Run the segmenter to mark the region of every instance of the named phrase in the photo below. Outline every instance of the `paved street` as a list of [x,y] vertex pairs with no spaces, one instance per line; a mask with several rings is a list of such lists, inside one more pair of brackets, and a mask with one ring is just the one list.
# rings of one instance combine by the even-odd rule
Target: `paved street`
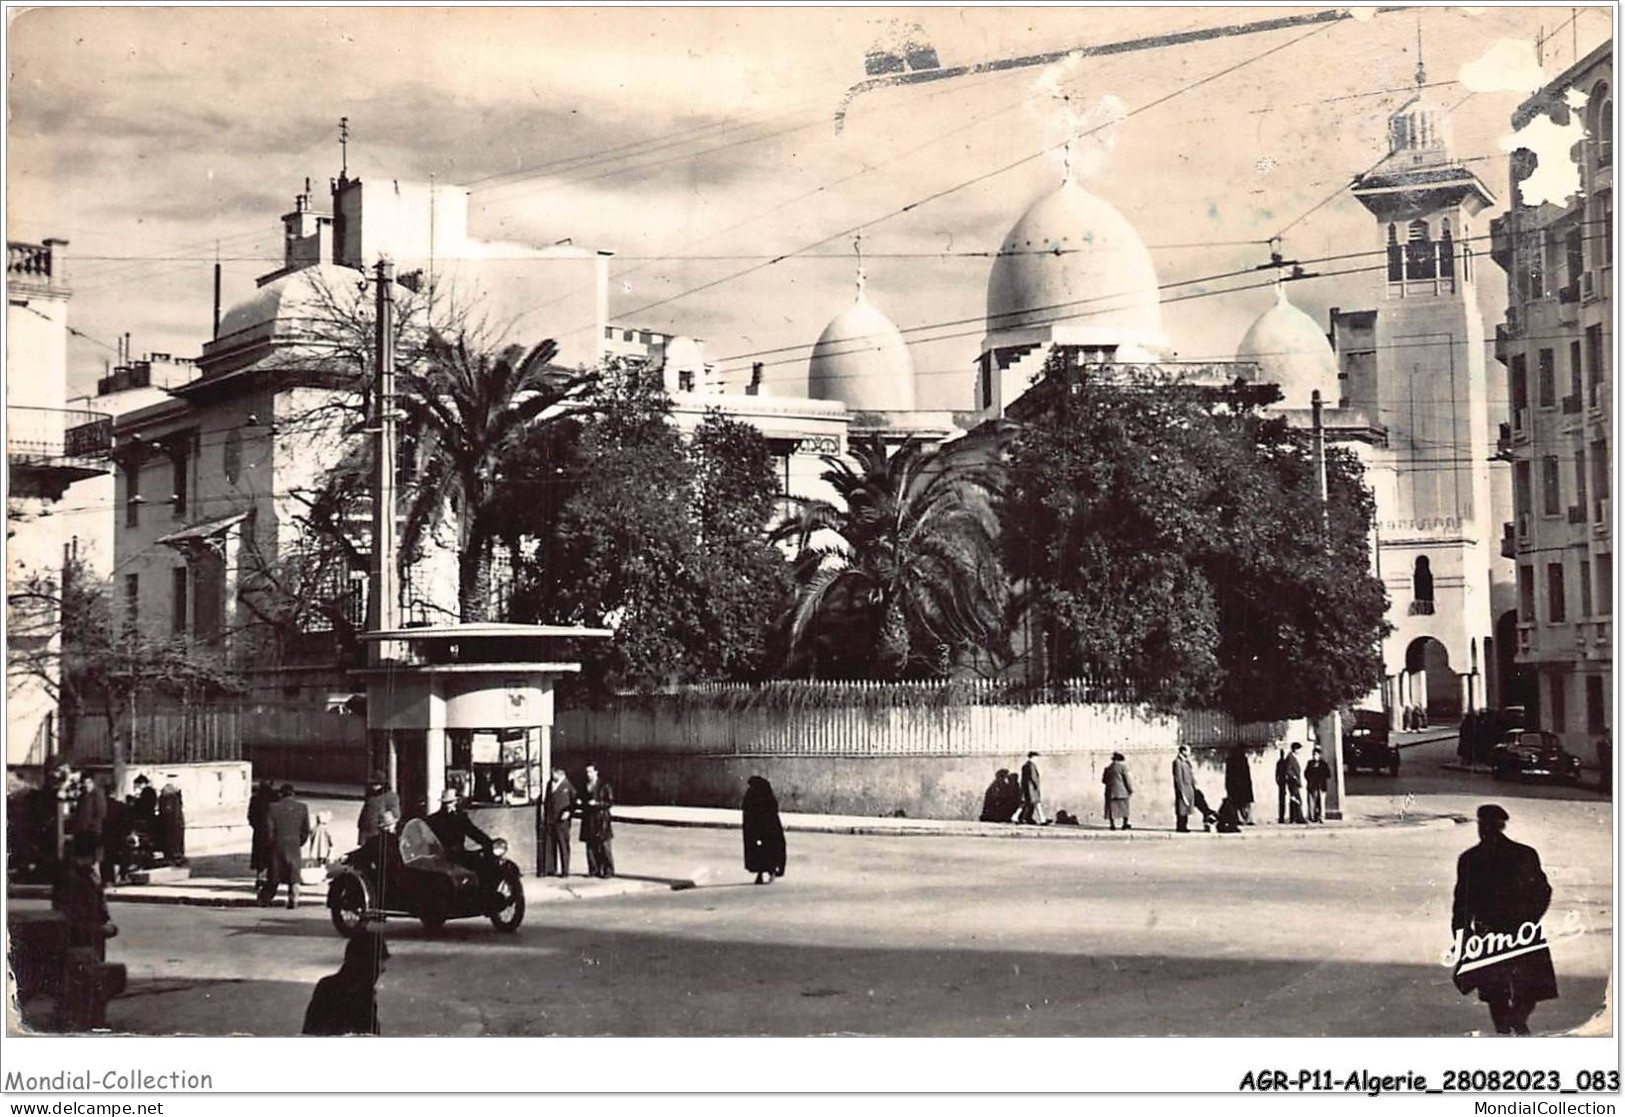
[[[625,871],[697,879],[694,890],[533,905],[518,936],[501,937],[481,922],[454,923],[432,938],[414,924],[391,924],[393,960],[380,989],[386,1034],[793,1035],[836,1033],[919,1035],[1458,1035],[1486,1027],[1487,1011],[1456,992],[1435,957],[1446,944],[1454,857],[1474,840],[1470,824],[1327,833],[1299,840],[1237,841],[1197,833],[1182,841],[1043,841],[793,834],[788,877],[756,888],[740,868],[737,831],[622,825],[616,858]],[[110,1008],[113,1026],[140,1033],[296,1033],[314,980],[337,968],[342,948],[322,908],[222,910],[123,904],[114,913],[123,930],[112,955],[130,966],[130,991]],[[1611,932],[1610,804],[1594,792],[1514,786],[1439,768],[1453,743],[1407,749],[1402,777],[1351,777],[1354,813],[1469,813],[1492,796],[1512,812],[1511,835],[1538,846],[1555,889],[1553,925],[1571,917],[1583,931],[1554,945],[1563,998],[1536,1011],[1537,1031],[1576,1028],[1603,1006]]]

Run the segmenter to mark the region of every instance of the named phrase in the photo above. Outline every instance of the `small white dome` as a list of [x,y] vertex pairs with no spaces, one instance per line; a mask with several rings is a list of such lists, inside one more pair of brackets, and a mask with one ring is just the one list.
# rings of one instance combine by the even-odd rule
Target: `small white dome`
[[1243,338],[1237,353],[1237,361],[1256,363],[1259,368],[1257,382],[1278,384],[1284,397],[1276,406],[1287,409],[1309,409],[1312,392],[1319,389],[1324,405],[1336,407],[1340,397],[1337,358],[1324,333],[1312,317],[1289,303],[1283,286],[1278,286],[1275,304],[1256,319]]
[[809,365],[808,397],[843,402],[851,411],[909,411],[915,408],[914,372],[908,348],[895,325],[860,292],[856,300],[825,327],[813,350]]
[[987,328],[990,333],[1067,322],[1120,335],[1122,345],[1161,338],[1160,299],[1156,272],[1149,253],[1131,225],[1113,206],[1069,180],[1034,203],[1014,225],[1003,242],[989,277],[987,296]]

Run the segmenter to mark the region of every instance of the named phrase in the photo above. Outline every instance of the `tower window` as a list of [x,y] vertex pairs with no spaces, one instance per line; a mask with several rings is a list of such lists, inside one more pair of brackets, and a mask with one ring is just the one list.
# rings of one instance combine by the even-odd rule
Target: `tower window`
[[1454,247],[1451,229],[1448,219],[1443,221],[1438,247],[1438,272],[1441,278],[1451,278],[1455,275],[1454,260]]
[[1543,348],[1538,351],[1538,380],[1537,385],[1538,397],[1537,402],[1539,407],[1551,408],[1556,406],[1555,378],[1555,358],[1553,349]]
[[1434,611],[1434,582],[1428,557],[1422,556],[1415,560],[1413,575],[1413,603],[1410,611],[1414,615],[1431,615]]
[[1436,252],[1434,244],[1431,239],[1427,222],[1423,220],[1417,220],[1410,223],[1408,230],[1408,241],[1406,247],[1406,279],[1431,280],[1437,276]]
[[1394,223],[1389,223],[1388,228],[1387,253],[1388,263],[1388,281],[1393,282],[1399,282],[1403,280],[1403,251],[1397,240],[1397,231]]

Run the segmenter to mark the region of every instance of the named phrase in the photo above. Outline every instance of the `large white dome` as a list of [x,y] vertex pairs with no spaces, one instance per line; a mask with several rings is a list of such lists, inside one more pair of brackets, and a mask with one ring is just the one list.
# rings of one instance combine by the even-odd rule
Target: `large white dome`
[[896,326],[860,292],[856,300],[825,327],[813,350],[809,366],[808,396],[812,398],[844,402],[851,411],[912,411],[915,406],[914,372],[908,348]]
[[1032,204],[1004,239],[990,275],[987,294],[987,328],[990,333],[1063,323],[1099,330],[1103,343],[1132,344],[1161,339],[1160,301],[1156,273],[1149,253],[1129,222],[1110,204],[1069,180]]
[[302,269],[275,279],[226,311],[221,319],[218,341],[241,341],[260,338],[281,340],[308,339],[322,332],[322,325],[344,320],[361,300],[361,275],[354,270],[331,264],[321,264]]
[[1323,331],[1311,317],[1288,301],[1284,287],[1277,286],[1276,303],[1256,319],[1245,335],[1237,352],[1237,360],[1256,363],[1259,367],[1258,382],[1278,384],[1284,396],[1277,406],[1289,409],[1309,409],[1313,390],[1319,390],[1326,407],[1337,407],[1340,396],[1337,358]]

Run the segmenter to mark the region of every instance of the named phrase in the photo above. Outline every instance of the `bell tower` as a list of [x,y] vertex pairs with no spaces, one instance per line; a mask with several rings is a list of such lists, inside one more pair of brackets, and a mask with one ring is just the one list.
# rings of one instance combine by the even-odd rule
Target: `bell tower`
[[1387,445],[1375,477],[1379,568],[1392,602],[1389,617],[1395,628],[1383,648],[1396,722],[1405,711],[1430,710],[1436,720],[1485,702],[1479,666],[1492,625],[1490,590],[1491,547],[1502,517],[1491,505],[1484,326],[1475,293],[1477,217],[1495,201],[1485,184],[1451,153],[1449,113],[1429,97],[1419,35],[1415,92],[1388,120],[1386,157],[1354,183],[1352,192],[1373,216],[1381,263],[1375,287],[1375,363],[1370,375],[1350,379],[1344,406],[1363,410],[1387,431]]

